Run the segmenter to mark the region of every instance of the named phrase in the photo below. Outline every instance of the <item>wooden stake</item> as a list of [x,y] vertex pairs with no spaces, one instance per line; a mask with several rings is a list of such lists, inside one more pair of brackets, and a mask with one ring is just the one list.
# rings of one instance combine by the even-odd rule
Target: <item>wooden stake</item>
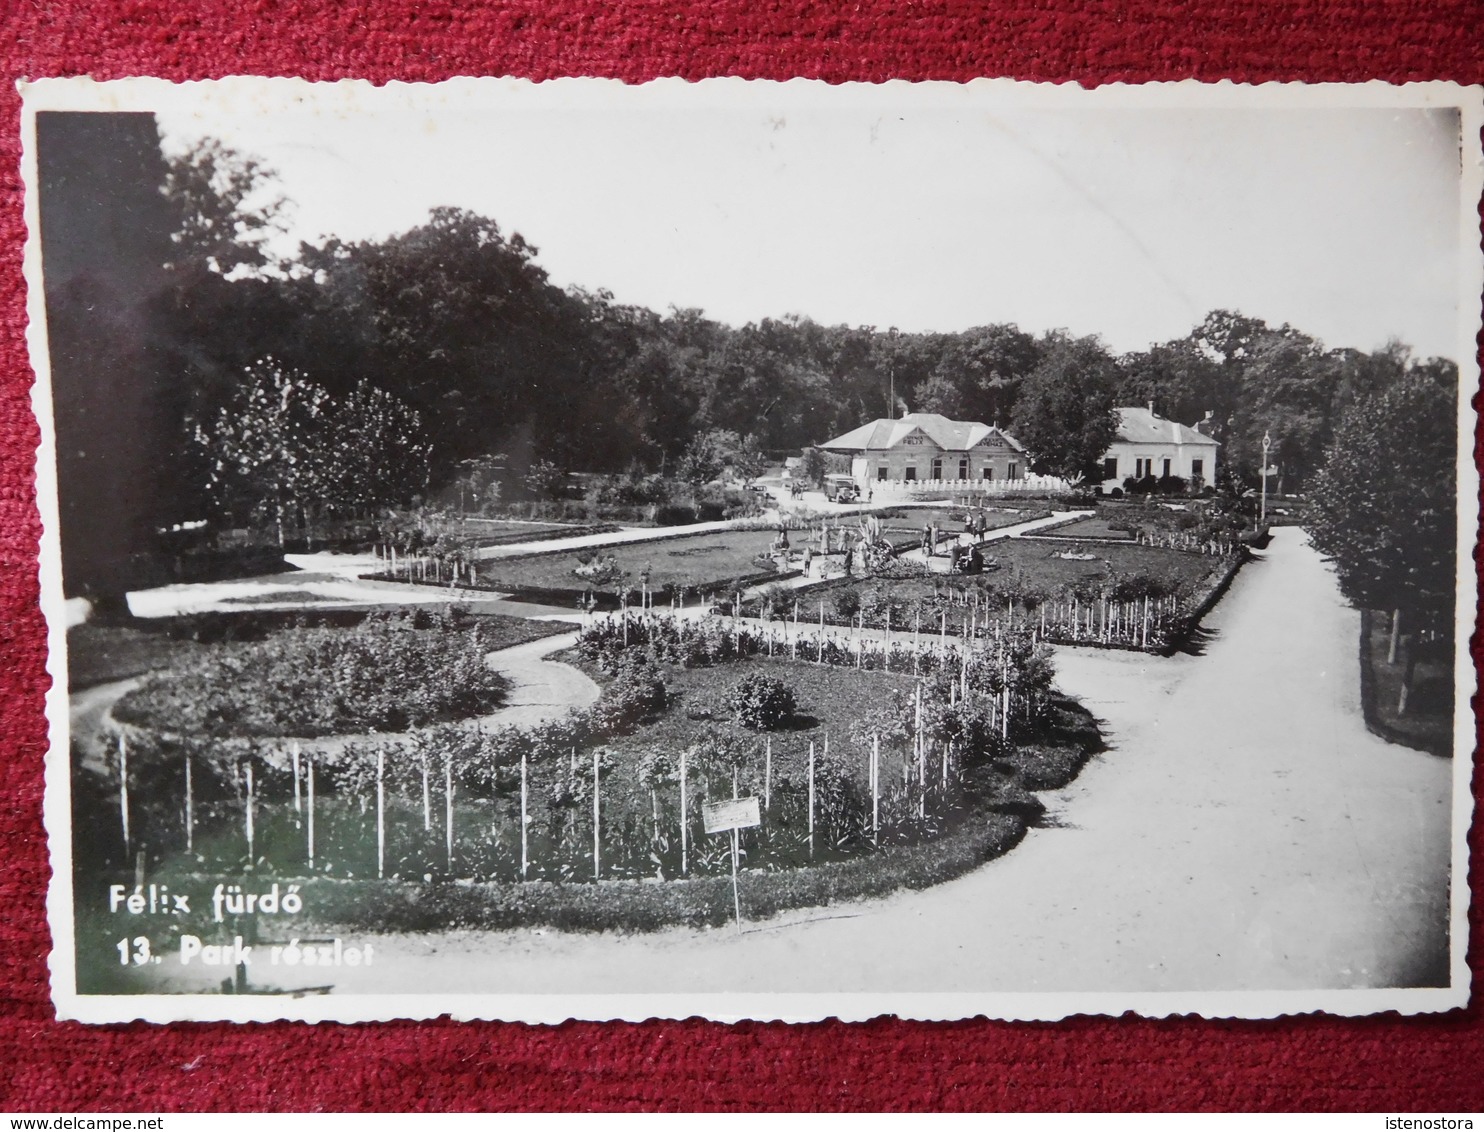
[[521,863],[520,875],[523,882],[527,878],[528,864],[528,840],[527,821],[528,793],[527,770],[527,753],[522,750],[521,761],[520,823]]
[[739,839],[739,831],[735,827],[731,829],[732,869],[732,874],[734,894],[734,909],[737,933],[741,935],[740,901],[738,874]]
[[123,843],[126,854],[131,851],[130,811],[128,785],[128,762],[127,741],[121,732],[118,738],[117,748],[119,771],[119,800]]
[[245,764],[246,787],[245,828],[249,865],[250,867],[255,859],[255,850],[254,811],[255,805],[252,763],[250,759]]
[[810,859],[814,857],[814,820],[815,798],[815,743],[811,740],[809,748],[808,767],[808,846]]
[[682,749],[680,760],[680,830],[682,865],[682,875],[686,875],[688,871],[687,795],[687,749]]
[[593,819],[594,829],[593,852],[594,876],[595,881],[600,879],[600,764],[601,748],[595,748],[593,755]]
[[422,791],[424,826],[425,832],[431,832],[431,815],[429,769],[427,752],[423,751],[421,759]]
[[291,746],[291,754],[293,777],[294,799],[294,810],[296,814],[301,814],[301,799],[300,778],[301,774],[300,749],[298,742],[294,741]]
[[454,840],[454,787],[452,777],[452,758],[450,753],[445,756],[446,838],[446,860],[449,873],[453,872]]
[[870,776],[872,795],[872,823],[873,845],[879,845],[880,748],[879,743],[879,734],[873,734],[871,759]]
[[312,755],[307,762],[306,786],[307,790],[306,806],[307,832],[307,859],[309,866],[313,868],[315,857],[315,764]]
[[765,738],[765,768],[764,801],[763,805],[765,813],[770,809],[772,756],[771,751],[771,735]]
[[384,776],[385,754],[384,747],[379,747],[377,754],[376,810],[377,826],[377,874],[379,879],[384,877],[385,824],[384,819]]
[[188,749],[184,754],[185,770],[185,821],[186,849],[188,853],[193,852],[193,830],[194,822],[192,765]]

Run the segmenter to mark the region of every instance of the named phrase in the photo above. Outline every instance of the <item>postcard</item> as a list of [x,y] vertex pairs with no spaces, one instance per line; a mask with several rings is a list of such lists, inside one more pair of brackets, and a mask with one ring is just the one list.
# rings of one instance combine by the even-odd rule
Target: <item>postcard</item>
[[23,84],[29,303],[49,664],[47,785],[53,992],[59,1016],[86,1021],[468,1019],[1055,1019],[1081,1013],[1231,1017],[1445,1011],[1465,1004],[1479,478],[1473,460],[1480,296],[1481,90],[1448,84],[1048,86],[989,79],[961,85],[472,79],[425,85],[235,78],[209,82],[49,80]]

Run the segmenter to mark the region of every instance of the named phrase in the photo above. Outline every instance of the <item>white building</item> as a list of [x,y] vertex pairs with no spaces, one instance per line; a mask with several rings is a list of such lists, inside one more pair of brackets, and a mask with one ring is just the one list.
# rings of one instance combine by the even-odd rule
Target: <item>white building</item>
[[852,456],[852,476],[864,492],[870,484],[883,487],[915,484],[986,487],[991,484],[1025,483],[1029,461],[1020,443],[996,427],[977,422],[953,421],[939,414],[909,413],[902,417],[878,419],[818,446],[827,451]]
[[1118,407],[1119,426],[1116,438],[1103,460],[1101,491],[1106,494],[1115,488],[1122,489],[1126,479],[1178,477],[1187,481],[1193,492],[1214,484],[1218,442],[1193,428],[1156,415],[1152,403],[1146,408]]

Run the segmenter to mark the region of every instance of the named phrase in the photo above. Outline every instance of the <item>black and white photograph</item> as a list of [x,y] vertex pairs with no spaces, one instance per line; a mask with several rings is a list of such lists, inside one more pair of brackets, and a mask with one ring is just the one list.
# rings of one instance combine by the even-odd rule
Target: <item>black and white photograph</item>
[[1026,84],[464,80],[426,85],[237,78],[207,82],[48,80],[23,85],[29,303],[49,660],[47,788],[53,996],[61,1016],[90,1022],[396,1018],[1053,1019],[1079,1014],[1240,1016],[1441,1012],[1465,1005],[1479,481],[1473,458],[1480,298],[1481,92],[1449,84],[1058,86]]

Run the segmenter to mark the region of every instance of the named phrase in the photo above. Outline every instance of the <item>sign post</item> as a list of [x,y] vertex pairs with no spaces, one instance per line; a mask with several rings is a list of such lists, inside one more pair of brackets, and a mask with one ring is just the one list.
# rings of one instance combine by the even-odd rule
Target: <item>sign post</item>
[[1271,443],[1270,435],[1265,431],[1262,441],[1263,459],[1261,497],[1260,522],[1265,522],[1266,512],[1267,481],[1269,473],[1269,451]]
[[738,885],[739,829],[757,827],[761,822],[759,802],[755,796],[706,804],[702,806],[704,829],[707,835],[730,831],[732,854],[732,874],[734,894],[734,909],[738,934],[741,933],[740,898]]

